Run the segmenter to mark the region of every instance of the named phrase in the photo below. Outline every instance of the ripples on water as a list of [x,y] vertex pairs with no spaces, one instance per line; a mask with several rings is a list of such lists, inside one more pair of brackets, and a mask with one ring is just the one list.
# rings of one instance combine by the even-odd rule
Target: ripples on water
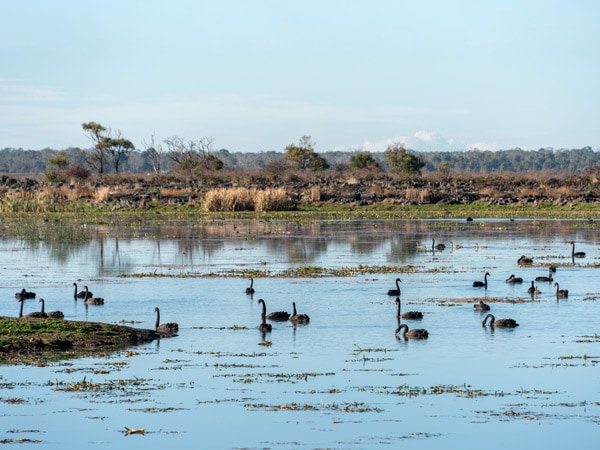
[[[179,336],[111,355],[48,364],[44,367],[1,367],[2,440],[37,439],[52,448],[126,447],[231,448],[279,447],[286,448],[367,448],[385,444],[416,448],[439,446],[452,448],[520,446],[525,440],[550,448],[589,442],[596,437],[600,418],[597,362],[600,358],[598,328],[598,234],[595,225],[584,222],[507,220],[467,223],[447,221],[325,222],[305,226],[280,222],[219,224],[204,227],[122,230],[114,238],[99,233],[83,244],[69,246],[4,238],[0,243],[1,315],[14,316],[19,312],[13,294],[24,287],[45,298],[47,310],[62,309],[67,319],[109,322],[126,321],[147,329],[154,325],[154,306],[160,306],[162,320],[179,322]],[[369,273],[352,277],[298,278],[277,277],[255,278],[255,296],[246,296],[247,279],[236,276],[206,277],[262,269],[274,275],[296,267],[356,268],[360,265],[376,267],[413,267],[404,273]],[[404,323],[429,330],[428,341],[406,341],[394,339],[396,304],[386,293],[400,276],[403,310],[422,310],[424,320]],[[269,311],[290,310],[292,301],[311,318],[310,325],[294,327],[289,323],[273,323],[273,332],[263,338],[257,328],[260,318],[259,298],[265,298]],[[526,290],[534,276],[545,275],[547,264],[559,265],[554,279],[570,292],[568,300],[557,300],[551,283],[537,283],[543,292],[532,301]],[[473,310],[474,301],[488,301],[496,318],[514,318],[521,326],[511,330],[482,328],[483,314]],[[78,280],[107,301],[103,307],[87,307],[72,300],[72,282]],[[569,240],[588,255],[571,265]],[[491,273],[488,290],[471,287],[486,271]],[[518,267],[517,260],[523,254],[534,257],[533,267]],[[512,274],[525,278],[522,285],[510,285],[503,281]],[[145,436],[123,434],[124,427],[147,430]],[[446,245],[446,250],[431,252],[431,238]],[[129,277],[149,273],[172,275],[168,277]],[[88,389],[71,389],[85,378]],[[27,302],[26,313],[39,307],[36,302]]]

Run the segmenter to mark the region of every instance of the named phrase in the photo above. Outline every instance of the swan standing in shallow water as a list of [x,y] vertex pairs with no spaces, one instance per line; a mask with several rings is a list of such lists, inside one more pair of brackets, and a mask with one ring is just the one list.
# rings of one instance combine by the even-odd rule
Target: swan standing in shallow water
[[478,302],[480,303],[474,305],[474,309],[478,311],[482,311],[483,312],[488,311],[491,309],[490,306],[482,301]]
[[245,292],[247,295],[251,295],[255,293],[255,289],[253,287],[253,277],[251,277],[249,278],[250,282],[250,286],[246,288]]
[[423,314],[421,312],[417,311],[409,311],[402,314],[401,313],[401,304],[400,297],[396,297],[395,302],[397,305],[397,318],[399,319],[414,320],[420,320],[423,318]]
[[413,329],[409,330],[408,326],[405,324],[401,324],[395,331],[394,335],[397,339],[400,332],[401,336],[406,340],[411,339],[428,339],[428,331],[424,329]]
[[262,304],[261,323],[258,327],[260,331],[264,333],[273,331],[272,330],[272,325],[268,323],[266,323],[266,305],[263,299],[259,299],[257,302],[258,304]]
[[400,290],[399,283],[401,282],[400,278],[395,279],[396,289],[392,289],[388,290],[387,295],[390,296],[399,296],[401,291]]
[[60,311],[53,311],[46,313],[45,312],[45,301],[42,297],[37,302],[42,304],[41,308],[41,312],[42,314],[46,314],[46,317],[52,319],[64,319],[64,313]]
[[309,323],[310,319],[308,315],[304,314],[297,314],[296,305],[294,301],[293,304],[293,311],[289,321],[291,321],[295,324],[305,324]]
[[485,327],[487,322],[488,318],[491,319],[489,325],[493,328],[514,328],[520,325],[515,320],[511,319],[500,319],[496,320],[494,314],[488,314],[482,322],[482,326]]
[[484,282],[478,281],[473,282],[473,287],[484,287],[486,290],[488,285],[487,277],[491,275],[487,272],[486,272],[484,276]]
[[554,284],[554,285],[556,288],[556,297],[559,298],[567,298],[569,293],[569,291],[564,289],[559,289],[559,285],[556,281]]
[[167,333],[171,334],[173,333],[177,333],[179,329],[179,327],[177,323],[168,323],[160,324],[160,311],[158,307],[155,307],[155,311],[156,315],[155,330],[160,333]]

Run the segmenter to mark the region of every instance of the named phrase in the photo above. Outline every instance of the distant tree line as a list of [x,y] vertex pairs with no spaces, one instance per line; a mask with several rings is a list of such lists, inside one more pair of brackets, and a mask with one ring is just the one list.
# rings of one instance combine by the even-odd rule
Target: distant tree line
[[183,172],[191,175],[207,170],[238,169],[258,169],[278,171],[288,168],[317,171],[328,170],[370,170],[403,173],[439,172],[480,173],[505,172],[560,171],[576,174],[600,172],[600,153],[589,147],[577,149],[562,149],[544,148],[537,150],[524,150],[519,148],[497,151],[486,150],[415,152],[398,143],[390,145],[385,152],[351,151],[335,151],[315,152],[316,143],[308,136],[303,136],[297,144],[290,144],[282,151],[242,152],[231,152],[227,149],[213,150],[213,138],[206,137],[196,140],[188,140],[175,136],[156,142],[153,136],[138,149],[118,131],[113,131],[95,122],[82,123],[83,132],[89,137],[92,144],[91,148],[70,148],[59,150],[47,148],[40,150],[5,148],[0,150],[0,173],[15,174],[35,174],[44,173],[51,181],[73,176],[83,178],[92,173],[160,173]]

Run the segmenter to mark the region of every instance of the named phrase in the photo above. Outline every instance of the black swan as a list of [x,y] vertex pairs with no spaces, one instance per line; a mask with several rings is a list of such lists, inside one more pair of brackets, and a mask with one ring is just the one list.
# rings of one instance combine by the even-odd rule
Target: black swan
[[490,306],[482,301],[478,302],[480,303],[474,305],[474,308],[475,310],[485,312],[483,311],[488,311],[491,309]]
[[24,316],[23,315],[23,311],[24,301],[23,299],[19,299],[17,300],[20,304],[19,318],[23,318],[42,319],[47,318],[47,314],[45,312],[41,311],[37,311],[30,313],[29,313]]
[[249,278],[250,282],[250,286],[246,288],[245,293],[248,295],[254,294],[255,293],[255,289],[253,287],[253,278],[251,277]]
[[24,287],[20,292],[16,293],[15,296],[18,299],[24,299],[22,300],[28,299],[32,299],[36,297],[36,293],[30,291],[26,291],[26,290]]
[[533,264],[533,259],[525,256],[526,255],[522,255],[518,260],[518,265],[529,265]]
[[485,327],[488,318],[491,318],[489,325],[494,328],[514,328],[520,325],[515,320],[511,319],[500,319],[496,320],[493,314],[487,314],[485,318],[482,323],[482,326]]
[[548,276],[539,276],[535,278],[535,281],[542,282],[551,282],[555,280],[553,280],[552,271],[550,267]]
[[47,318],[54,319],[64,319],[64,313],[61,311],[53,311],[46,313],[45,312],[45,302],[43,298],[40,298],[37,302],[42,304],[41,308],[41,312],[42,314],[46,314]]
[[293,304],[293,312],[291,318],[290,316],[290,321],[291,321],[296,324],[305,324],[309,323],[310,319],[308,315],[304,314],[297,314],[296,305],[294,301]]
[[399,283],[401,282],[400,278],[395,279],[396,289],[392,289],[388,290],[387,295],[390,296],[399,296],[401,291],[400,290]]
[[556,294],[557,298],[567,298],[569,293],[569,291],[564,289],[559,289],[559,285],[556,281],[554,284],[554,285],[556,288]]
[[94,294],[90,291],[86,291],[85,289],[78,292],[78,288],[77,283],[73,283],[74,289],[74,296],[77,300],[77,298],[82,298],[87,299],[87,297],[92,297],[93,295]]
[[488,284],[487,279],[488,275],[489,277],[490,275],[487,271],[484,276],[484,281],[477,281],[473,282],[473,287],[483,287],[487,289]]
[[96,297],[92,297],[91,293],[88,291],[88,287],[84,285],[84,295],[85,301],[84,299],[84,304],[89,305],[104,305],[104,298]]
[[260,331],[264,333],[273,331],[272,330],[272,325],[268,323],[266,323],[266,305],[263,299],[260,299],[256,302],[259,304],[263,303],[262,304],[261,323],[258,327]]
[[528,289],[528,293],[530,294],[534,294],[535,292],[536,287],[535,287],[533,279],[531,282],[531,286]]
[[176,333],[179,331],[179,327],[177,323],[168,323],[160,324],[160,311],[158,307],[155,307],[155,312],[157,316],[156,319],[155,325],[155,329],[157,332],[164,333],[170,333],[168,334]]
[[572,258],[585,258],[586,254],[585,252],[580,252],[582,251],[575,252],[575,243],[574,241],[570,241],[570,243],[572,246]]
[[268,320],[282,322],[289,320],[290,316],[289,312],[283,311],[277,311],[275,312],[269,313],[266,317]]
[[421,312],[417,311],[411,311],[401,314],[401,302],[399,297],[396,297],[395,302],[397,305],[397,318],[400,319],[400,318],[410,320],[420,320],[423,318],[423,314]]
[[401,324],[395,331],[394,335],[398,338],[399,332],[405,340],[412,339],[428,339],[428,331],[424,329],[413,329],[409,330],[408,326],[405,324]]
[[519,277],[515,277],[515,275],[513,274],[505,281],[508,283],[521,283],[523,282],[523,278]]
[[444,245],[446,244],[440,243],[436,245],[435,243],[435,239],[433,237],[432,239],[432,249],[433,251],[437,250],[441,251],[445,250],[446,246]]

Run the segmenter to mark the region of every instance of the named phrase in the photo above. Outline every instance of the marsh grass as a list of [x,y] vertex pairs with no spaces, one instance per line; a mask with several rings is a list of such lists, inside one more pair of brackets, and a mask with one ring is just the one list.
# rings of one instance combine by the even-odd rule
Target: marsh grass
[[285,189],[283,188],[270,188],[262,190],[251,188],[220,188],[210,190],[205,194],[203,207],[204,211],[213,212],[258,211],[256,212],[283,211],[292,209],[293,205]]

